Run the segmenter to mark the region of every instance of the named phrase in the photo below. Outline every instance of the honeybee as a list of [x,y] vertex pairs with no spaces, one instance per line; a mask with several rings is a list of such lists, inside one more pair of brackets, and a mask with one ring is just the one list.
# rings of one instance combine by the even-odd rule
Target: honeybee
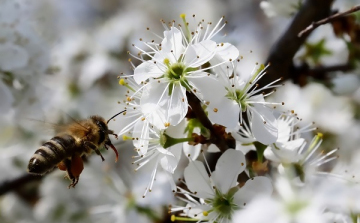
[[28,172],[37,175],[42,175],[53,169],[56,164],[59,169],[67,172],[67,176],[71,181],[69,187],[75,187],[79,180],[79,177],[84,167],[83,164],[83,158],[95,151],[95,153],[101,157],[103,162],[105,160],[99,150],[100,147],[104,147],[108,150],[108,145],[115,153],[116,156],[115,163],[118,159],[118,152],[110,140],[109,135],[114,135],[117,139],[117,135],[113,131],[108,129],[108,122],[125,111],[123,111],[111,117],[108,121],[99,116],[92,116],[88,119],[78,121],[74,121],[71,123],[62,127],[55,137],[46,142],[37,150],[35,152],[29,162],[28,167]]

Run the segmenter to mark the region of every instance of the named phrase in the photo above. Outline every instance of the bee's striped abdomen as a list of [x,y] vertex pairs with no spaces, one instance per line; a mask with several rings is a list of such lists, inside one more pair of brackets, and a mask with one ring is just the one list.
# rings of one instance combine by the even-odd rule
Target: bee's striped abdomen
[[52,137],[52,139],[45,143],[36,151],[32,157],[29,162],[28,168],[28,172],[35,174],[44,174],[61,161],[72,154],[72,152],[75,148],[75,139],[71,135],[66,134],[59,136]]

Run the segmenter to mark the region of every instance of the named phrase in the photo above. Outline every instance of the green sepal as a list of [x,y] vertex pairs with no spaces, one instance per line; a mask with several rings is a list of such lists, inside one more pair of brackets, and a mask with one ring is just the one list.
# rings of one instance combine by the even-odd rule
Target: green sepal
[[257,154],[258,161],[261,163],[263,162],[263,156],[264,152],[267,147],[267,145],[265,145],[257,141],[256,141],[252,144],[255,146]]
[[193,139],[192,137],[186,138],[174,138],[164,133],[160,136],[160,143],[164,149],[168,148],[176,144],[186,142],[192,141]]

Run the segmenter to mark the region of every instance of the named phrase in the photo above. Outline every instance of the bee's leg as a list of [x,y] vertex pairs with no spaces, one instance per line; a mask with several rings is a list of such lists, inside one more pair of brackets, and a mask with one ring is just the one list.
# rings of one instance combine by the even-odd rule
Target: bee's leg
[[67,174],[68,178],[73,182],[68,186],[69,190],[72,185],[73,187],[73,185],[76,180],[73,174],[72,173],[71,169],[72,167],[72,161],[69,159],[67,159],[63,161],[66,167]]
[[86,148],[94,150],[96,154],[100,156],[103,162],[104,161],[105,161],[104,157],[102,155],[95,144],[89,141],[85,141],[84,144],[84,145]]
[[70,184],[70,186],[75,187],[75,186],[78,182],[79,181],[79,177],[84,168],[83,161],[81,157],[78,155],[76,154],[72,156],[71,163],[71,174],[72,174],[74,178],[72,180],[72,184]]
[[68,188],[70,189],[70,187],[75,187],[79,180],[79,177],[84,167],[83,164],[83,162],[80,156],[78,155],[73,155],[71,159],[67,159],[64,161],[63,162],[65,163],[67,174],[69,178],[72,182],[69,186]]
[[116,139],[118,139],[118,135],[113,132],[113,130],[108,130],[108,134],[114,135]]
[[66,165],[64,161],[61,161],[61,162],[57,164],[58,169],[63,170],[61,171],[66,171],[67,170]]

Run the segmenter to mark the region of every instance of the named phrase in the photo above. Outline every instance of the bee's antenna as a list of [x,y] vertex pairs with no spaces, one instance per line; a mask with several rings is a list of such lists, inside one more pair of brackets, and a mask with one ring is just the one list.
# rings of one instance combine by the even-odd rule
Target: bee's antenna
[[124,110],[120,112],[111,117],[107,122],[107,124],[108,124],[110,120],[111,120],[117,116],[124,112],[126,112],[126,110]]

